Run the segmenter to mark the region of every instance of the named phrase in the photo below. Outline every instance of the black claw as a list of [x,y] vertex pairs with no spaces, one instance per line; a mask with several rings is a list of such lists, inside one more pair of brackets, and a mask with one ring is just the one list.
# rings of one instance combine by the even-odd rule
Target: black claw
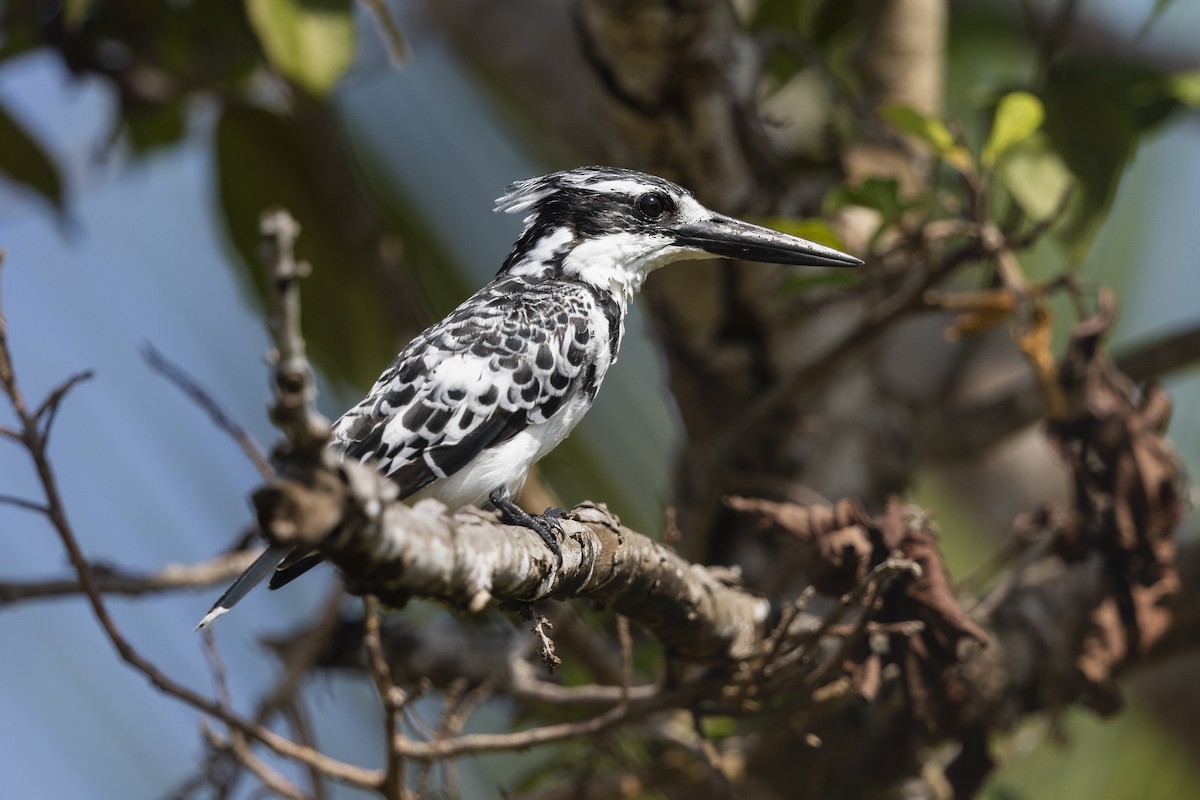
[[563,529],[553,520],[538,516],[531,516],[533,528],[539,535],[555,556],[558,568],[562,566],[563,561],[560,547],[556,534],[559,536],[563,535]]
[[[489,496],[489,500],[501,513],[502,522],[527,528],[536,532],[555,556],[557,562],[557,566],[561,568],[563,561],[560,546],[556,537],[566,535],[556,518],[563,513],[559,509],[548,509],[545,515],[532,515],[522,509],[509,499],[506,494],[499,490],[494,490]],[[556,510],[557,514],[548,513]]]
[[554,507],[549,507],[540,515],[544,518],[561,519],[565,517],[565,512],[562,508]]

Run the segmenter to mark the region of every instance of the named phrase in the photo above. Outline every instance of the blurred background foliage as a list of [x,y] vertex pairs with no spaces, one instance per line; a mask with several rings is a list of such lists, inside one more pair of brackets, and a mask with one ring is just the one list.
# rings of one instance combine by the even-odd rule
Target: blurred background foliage
[[[326,388],[321,403],[334,416],[370,385],[401,343],[492,275],[520,224],[490,213],[490,201],[509,181],[590,160],[590,143],[558,139],[538,126],[521,91],[480,68],[486,61],[424,1],[379,6],[342,0],[259,0],[222,4],[192,0],[7,0],[0,11],[0,242],[9,249],[3,294],[20,366],[43,388],[75,368],[97,367],[99,382],[66,410],[55,452],[85,544],[96,556],[147,567],[209,556],[236,538],[254,476],[202,418],[137,360],[137,347],[148,339],[193,372],[264,442],[273,436],[261,410],[266,397],[256,225],[262,209],[283,204],[302,223],[301,254],[316,267],[304,287],[305,331]],[[943,116],[898,106],[884,116],[940,159],[939,178],[922,194],[885,177],[837,187],[824,198],[827,213],[853,204],[878,210],[882,228],[916,209],[947,216],[959,202],[955,173],[992,174],[992,214],[1011,231],[1053,221],[1050,235],[1022,260],[1035,280],[1069,267],[1088,282],[1114,285],[1125,304],[1115,346],[1197,320],[1200,186],[1200,17],[1194,4],[1175,2],[961,2],[951,3]],[[0,659],[0,712],[14,735],[0,756],[0,789],[8,796],[163,796],[187,777],[200,749],[190,712],[165,705],[111,658],[74,601],[0,610],[6,655]],[[985,791],[993,798],[1186,797],[1200,781],[1199,696],[1178,666],[1144,676],[1131,712],[1100,725],[1076,711],[1048,723],[1054,735],[1022,728],[1001,746],[1011,757]],[[637,530],[661,531],[681,429],[650,334],[635,317],[618,367],[581,431],[544,463],[541,474],[562,503],[602,498]],[[862,134],[861,94],[852,63],[861,32],[855,4],[833,0],[749,0],[734,5],[771,54],[760,98],[788,168],[832,168],[842,147]],[[1041,495],[1035,485],[1018,497],[990,497],[991,469],[1024,445],[1018,436],[985,465],[931,465],[917,478],[912,496],[938,510],[951,567],[958,575],[982,559],[1010,524],[1015,506]],[[163,665],[203,686],[206,675],[189,627],[208,599],[187,594],[152,604],[118,606],[128,629]],[[263,615],[283,628],[311,613],[321,586],[315,582],[289,595],[253,598],[222,635],[238,699],[263,687],[272,662],[252,638]],[[372,746],[358,719],[372,713],[369,691],[336,676],[310,701],[332,755],[357,754]],[[54,575],[62,560],[18,510],[0,508],[7,574]],[[1200,389],[1194,373],[1170,380],[1178,408],[1172,437],[1194,472],[1200,461]],[[515,768],[503,759],[486,759],[471,789],[487,797]],[[770,222],[813,238],[837,238],[822,222],[791,218]],[[28,486],[24,465],[0,454],[4,492]],[[547,1],[519,4],[530,28],[563,6]],[[853,277],[797,276],[791,289],[810,292]]]

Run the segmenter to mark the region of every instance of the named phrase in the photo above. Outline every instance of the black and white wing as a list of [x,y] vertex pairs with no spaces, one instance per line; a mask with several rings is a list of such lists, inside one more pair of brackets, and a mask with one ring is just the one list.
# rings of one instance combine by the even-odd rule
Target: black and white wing
[[423,333],[399,354],[364,400],[336,422],[334,441],[348,459],[371,460],[400,486],[402,498],[459,471],[487,448],[503,442],[529,426],[549,420],[590,379],[588,368],[596,359],[591,324],[598,312],[596,295],[577,284],[554,282],[531,283],[519,277],[506,277],[488,285],[440,322]]

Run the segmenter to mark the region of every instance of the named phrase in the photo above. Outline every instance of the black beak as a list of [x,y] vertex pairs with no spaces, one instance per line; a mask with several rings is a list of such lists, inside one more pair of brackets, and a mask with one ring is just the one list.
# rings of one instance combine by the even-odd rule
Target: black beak
[[674,227],[672,231],[679,244],[698,249],[717,256],[769,263],[805,266],[852,267],[862,265],[861,260],[831,248],[794,236],[714,213],[709,219]]

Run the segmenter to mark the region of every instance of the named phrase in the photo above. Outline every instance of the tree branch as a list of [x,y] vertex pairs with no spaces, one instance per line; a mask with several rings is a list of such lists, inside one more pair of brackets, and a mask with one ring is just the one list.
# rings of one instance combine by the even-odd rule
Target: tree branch
[[300,327],[300,303],[299,280],[310,272],[309,264],[295,260],[294,249],[301,227],[287,211],[278,209],[264,213],[260,225],[263,241],[263,255],[270,271],[271,283],[267,293],[269,306],[268,323],[275,350],[272,355],[275,402],[272,411],[273,420],[284,432],[298,455],[306,459],[318,459],[329,441],[330,423],[316,408],[316,388],[312,370],[306,358],[306,346]]
[[142,353],[144,358],[151,368],[155,370],[178,388],[206,412],[218,428],[226,432],[239,446],[264,479],[269,479],[273,474],[273,470],[261,448],[243,427],[227,413],[209,392],[179,366],[168,359],[151,344],[145,344]]
[[[207,587],[233,579],[251,564],[257,553],[248,551],[240,551],[193,564],[168,564],[155,572],[147,574],[132,572],[99,564],[89,564],[93,586],[99,593],[133,596]],[[0,581],[0,607],[27,600],[57,598],[82,593],[85,589],[77,576],[39,581]],[[36,506],[41,513],[47,511],[43,506]]]
[[468,508],[449,516],[441,504],[428,499],[411,508],[395,499],[395,486],[368,465],[341,463],[330,453],[322,466],[268,484],[253,496],[261,531],[275,543],[320,549],[343,570],[349,591],[376,594],[387,602],[401,603],[410,597],[434,598],[476,612],[492,601],[528,603],[544,599],[584,598],[609,604],[650,631],[669,651],[685,659],[711,664],[749,657],[763,632],[769,609],[768,602],[724,583],[715,572],[689,563],[664,546],[625,527],[602,506],[583,503],[564,517],[563,568],[555,571],[551,555],[537,536],[523,528],[499,524],[493,515]]
[[[984,451],[1017,432],[1046,417],[1049,409],[1044,392],[1032,375],[1025,375],[1003,387],[992,396],[967,406],[941,409],[936,416],[925,420],[919,438],[926,453],[932,458],[949,459],[966,458]],[[1164,377],[1200,363],[1200,325],[1160,335],[1136,344],[1114,357],[1118,369],[1137,383]]]

